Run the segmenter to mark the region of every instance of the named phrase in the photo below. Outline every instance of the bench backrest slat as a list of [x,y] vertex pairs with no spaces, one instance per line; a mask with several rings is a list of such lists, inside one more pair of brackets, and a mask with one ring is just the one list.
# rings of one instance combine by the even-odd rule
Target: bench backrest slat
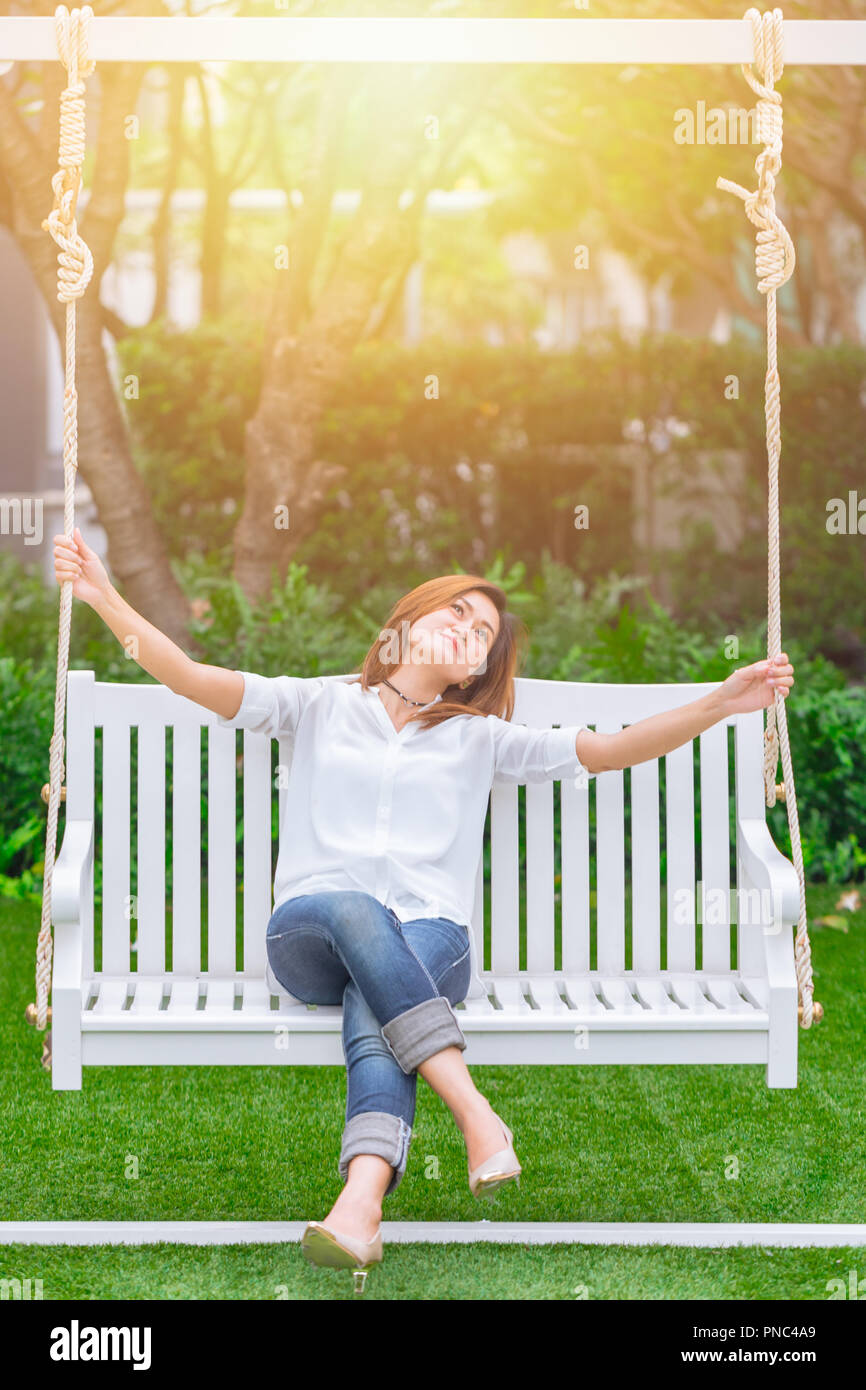
[[700,933],[702,951],[699,965],[704,971],[716,973],[728,971],[731,967],[730,926],[730,843],[727,727],[717,723],[700,735],[700,785],[701,867],[702,892],[699,904],[701,918]]
[[185,722],[174,725],[173,735],[172,820],[172,971],[177,974],[196,975],[201,971],[201,782],[200,725]]
[[517,783],[495,783],[491,790],[490,804],[491,812],[491,967],[494,973],[513,974],[519,969],[519,909],[520,905],[519,882],[518,789]]
[[130,968],[131,924],[130,845],[130,729],[127,724],[118,722],[105,725],[102,737],[102,835],[103,857],[102,969],[109,974],[127,974]]
[[564,975],[587,973],[590,967],[590,882],[589,831],[589,787],[577,788],[572,779],[560,782],[561,812],[561,864],[562,962]]
[[137,908],[138,942],[137,959],[138,969],[145,974],[161,975],[165,969],[166,867],[165,855],[166,787],[166,726],[152,721],[140,724],[138,731]]
[[632,924],[632,968],[645,973],[657,972],[660,968],[661,920],[659,782],[658,760],[652,760],[632,766],[629,770],[630,790]]
[[550,973],[555,967],[554,868],[554,784],[550,782],[525,784],[526,837],[526,966],[530,973]]
[[694,762],[694,743],[690,742],[665,755],[666,878],[667,888],[667,941],[666,967],[673,972],[693,973],[696,966],[696,945],[694,908],[696,885]]
[[624,847],[624,773],[620,769],[606,772],[597,783],[595,790],[596,806],[596,946],[598,969],[601,974],[620,974],[625,967],[625,870]]
[[236,800],[236,730],[210,724],[208,731],[208,900],[207,967],[210,973],[222,976],[236,973],[236,893],[237,889]]
[[486,898],[485,887],[486,878],[484,860],[484,854],[482,849],[476,874],[474,901],[470,929],[473,933],[475,944],[475,957],[481,970],[485,969],[485,902]]
[[262,924],[269,920],[273,906],[271,824],[271,809],[273,794],[271,775],[271,742],[244,729],[243,734],[243,927],[245,968],[253,974],[263,974],[266,966],[266,943]]

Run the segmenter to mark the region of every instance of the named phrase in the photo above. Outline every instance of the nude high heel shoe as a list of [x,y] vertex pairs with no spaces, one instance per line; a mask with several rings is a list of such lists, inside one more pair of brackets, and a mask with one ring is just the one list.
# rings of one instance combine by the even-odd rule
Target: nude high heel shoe
[[513,1148],[513,1135],[507,1125],[497,1116],[508,1146],[496,1152],[473,1170],[469,1169],[469,1185],[473,1196],[477,1198],[487,1197],[497,1191],[501,1186],[513,1180],[519,1185],[519,1178],[522,1170]]
[[328,1267],[353,1269],[354,1294],[363,1294],[369,1266],[383,1261],[383,1248],[381,1223],[373,1238],[366,1242],[330,1230],[321,1223],[313,1221],[308,1223],[302,1237],[302,1250],[307,1259],[314,1265]]

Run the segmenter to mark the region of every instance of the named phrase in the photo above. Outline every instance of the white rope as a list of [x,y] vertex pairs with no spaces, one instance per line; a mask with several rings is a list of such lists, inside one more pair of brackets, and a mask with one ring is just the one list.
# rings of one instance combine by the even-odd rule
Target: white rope
[[[744,15],[752,23],[756,76],[749,65],[741,65],[745,78],[757,96],[757,134],[765,147],[755,159],[758,187],[753,194],[728,179],[717,178],[717,187],[742,197],[748,217],[758,229],[756,241],[756,270],[759,291],[767,295],[767,369],[765,381],[766,434],[769,468],[768,495],[768,615],[767,656],[773,659],[781,650],[781,617],[779,540],[780,383],[777,367],[776,316],[776,289],[789,279],[795,267],[795,252],[790,236],[775,212],[774,181],[781,167],[782,139],[782,98],[773,85],[783,72],[783,14],[779,7],[762,15],[752,7]],[[800,887],[799,920],[795,943],[795,954],[802,1027],[810,1028],[813,1016],[811,952],[807,929],[805,883],[793,771],[789,745],[784,696],[776,689],[774,703],[767,710],[764,753],[765,801],[770,808],[776,803],[776,773],[780,746],[784,777],[784,790],[794,860]],[[816,1015],[819,1019],[824,1011],[816,1004]]]
[[[52,179],[54,208],[42,225],[58,244],[58,299],[66,304],[65,379],[63,441],[64,486],[64,535],[72,540],[74,527],[74,484],[77,471],[77,393],[75,383],[76,349],[76,300],[83,295],[92,276],[93,262],[91,253],[77,231],[75,216],[86,146],[85,85],[81,79],[93,73],[95,63],[87,58],[88,25],[94,13],[89,5],[70,11],[60,5],[54,13],[58,51],[69,77],[60,98],[59,170]],[[36,960],[36,1028],[44,1029],[47,1019],[47,1001],[51,976],[51,887],[55,860],[58,808],[64,772],[64,723],[73,582],[70,578],[61,585],[54,728],[51,744],[47,836],[44,860],[42,913]]]

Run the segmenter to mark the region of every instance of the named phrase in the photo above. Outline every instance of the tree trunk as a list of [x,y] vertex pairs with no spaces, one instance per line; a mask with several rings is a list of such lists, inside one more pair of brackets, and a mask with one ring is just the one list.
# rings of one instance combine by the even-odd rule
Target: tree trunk
[[209,182],[207,187],[202,228],[202,243],[200,261],[201,285],[200,316],[201,320],[218,318],[222,311],[222,294],[223,262],[226,245],[231,187],[227,181],[215,175]]
[[[84,308],[79,304],[76,344],[77,352],[79,457],[108,539],[108,557],[115,583],[131,606],[192,655],[200,650],[187,631],[190,604],[173,576],[164,542],[154,520],[147,489],[132,460],[126,425],[119,406],[102,343],[101,313],[95,299]],[[52,315],[63,343],[65,306],[58,304]]]
[[[194,651],[187,630],[189,603],[175,579],[153,517],[145,486],[133,463],[127,429],[102,344],[103,313],[99,301],[99,286],[123,213],[128,174],[128,142],[118,136],[125,115],[134,109],[141,73],[126,65],[115,65],[101,74],[99,131],[90,200],[80,230],[94,257],[93,277],[77,307],[78,469],[91,490],[107,535],[109,565],[128,602],[175,641]],[[11,228],[42,295],[59,339],[62,362],[65,357],[66,306],[57,300],[57,245],[41,224],[52,208],[51,178],[56,168],[56,154],[50,159],[18,111],[11,94],[0,83],[0,165],[12,198],[13,214]]]
[[[314,529],[326,488],[345,475],[346,468],[313,457],[314,433],[331,393],[340,381],[357,342],[362,336],[383,287],[396,265],[402,264],[417,235],[417,220],[411,208],[401,213],[397,205],[402,179],[394,173],[376,181],[357,212],[353,230],[308,323],[301,330],[276,333],[263,363],[263,383],[257,410],[245,430],[245,505],[235,533],[234,576],[251,599],[269,594],[274,570],[281,581],[297,547]],[[288,527],[280,526],[275,508],[288,507]]]

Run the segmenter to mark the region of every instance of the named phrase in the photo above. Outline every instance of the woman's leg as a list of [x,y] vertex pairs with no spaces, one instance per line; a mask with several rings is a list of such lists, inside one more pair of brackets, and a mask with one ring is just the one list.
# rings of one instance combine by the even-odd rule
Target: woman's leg
[[[417,1070],[407,1075],[384,1040],[378,1020],[353,979],[346,987],[343,1002],[343,1039],[347,1070],[346,1119],[339,1170],[347,1183],[327,1219],[333,1228],[370,1240],[381,1219],[382,1200],[399,1186],[406,1168],[416,1104]],[[439,994],[453,1006],[460,1002],[468,990],[470,963],[467,930],[445,919],[420,919],[399,926],[400,934]],[[430,1063],[452,1056],[468,1078],[461,1050],[451,1045],[427,1059]],[[373,1151],[388,1163],[387,1169],[365,1156]],[[502,1146],[499,1133],[489,1153]],[[444,1068],[441,1074],[451,1076],[451,1068]]]
[[379,1022],[354,981],[350,979],[343,996],[342,1036],[347,1073],[347,1090],[344,1131],[339,1166],[340,1176],[346,1181],[349,1175],[349,1165],[356,1155],[375,1153],[387,1161],[391,1169],[383,1196],[395,1191],[405,1171],[416,1105],[417,1072],[406,1075],[383,1039]]
[[[334,939],[324,927],[321,910],[314,918],[311,906],[306,917],[298,911],[302,904],[313,904],[318,895],[303,895],[284,904],[273,913],[267,928],[267,947],[270,964],[277,979],[297,997],[311,1004],[343,1004],[343,1036],[345,1053],[348,1020],[350,1033],[359,1027],[359,1014],[351,1009],[352,996],[361,998],[346,966],[334,948]],[[361,1240],[371,1239],[381,1220],[382,1197],[392,1184],[394,1169],[389,1159],[398,1164],[403,1147],[403,1130],[400,1115],[372,1109],[367,1115],[359,1114],[354,1126],[345,1128],[339,1170],[347,1184],[322,1224]],[[378,1070],[385,1065],[405,1082],[411,1080],[414,1101],[414,1076],[407,1078],[382,1040],[377,1020],[370,1014],[372,1036],[368,1041],[370,1056],[379,1055]],[[374,1098],[375,1081],[372,1076],[360,1086],[371,1106],[387,1103]],[[355,1054],[360,1065],[365,1057],[361,1040]],[[351,1004],[347,1015],[346,1009],[347,996]],[[347,1105],[347,1122],[351,1118]]]
[[466,1138],[470,1164],[474,1166],[501,1146],[501,1131],[486,1100],[477,1092],[461,1056],[466,1044],[452,1007],[466,996],[469,980],[469,950],[464,928],[440,918],[401,924],[392,912],[367,894],[336,891],[299,896],[278,908],[268,925],[268,954],[275,976],[297,997],[312,1003],[343,1003],[343,1036],[348,1076],[347,1110],[339,1170],[347,1185],[333,1211],[340,1210],[345,1233],[367,1239],[378,1223],[382,1197],[397,1187],[405,1170],[415,1105],[416,1069],[447,1102]]
[[379,1023],[353,980],[348,981],[343,997],[342,1039],[347,1071],[347,1100],[338,1171],[345,1184],[324,1222],[333,1229],[365,1241],[372,1238],[381,1221],[383,1198],[395,1190],[405,1173],[415,1109],[417,1074],[406,1075],[382,1037]]
[[449,1107],[466,1143],[467,1161],[470,1169],[474,1169],[504,1146],[501,1123],[486,1098],[478,1091],[459,1050],[449,1047],[435,1055],[419,1066],[418,1071]]
[[[458,1048],[450,1046],[430,1057],[418,1066],[417,1071],[448,1106],[466,1143],[468,1165],[472,1170],[503,1147],[502,1127],[499,1120],[486,1098],[479,1092]],[[454,1004],[461,1002],[469,991],[469,955],[465,959],[458,955],[447,968],[436,977],[437,988]],[[411,947],[419,954],[424,953],[427,936],[425,929],[429,923],[413,921],[403,924],[403,933]]]
[[[361,1212],[372,1201],[378,1204],[379,1216],[368,1229],[371,1236],[381,1215],[381,1198],[395,1191],[405,1172],[416,1105],[416,1077],[419,1072],[448,1105],[466,1142],[469,1167],[474,1168],[503,1146],[501,1124],[487,1101],[478,1091],[457,1046],[446,1047],[426,1060],[407,1078],[383,1043],[377,1020],[353,981],[346,988],[343,1004],[343,1037],[348,1077],[346,1121],[339,1173],[348,1181],[338,1206],[348,1212],[356,1202]],[[429,973],[439,993],[453,1005],[460,1003],[468,991],[470,962],[468,943],[464,946],[465,928],[455,933],[455,925],[443,919],[418,919],[401,925],[404,940]],[[393,1165],[382,1188],[380,1172],[371,1169],[355,1179],[353,1155],[374,1149]],[[381,1125],[381,1143],[370,1144],[369,1119]],[[392,1125],[395,1114],[400,1120],[399,1128]]]

